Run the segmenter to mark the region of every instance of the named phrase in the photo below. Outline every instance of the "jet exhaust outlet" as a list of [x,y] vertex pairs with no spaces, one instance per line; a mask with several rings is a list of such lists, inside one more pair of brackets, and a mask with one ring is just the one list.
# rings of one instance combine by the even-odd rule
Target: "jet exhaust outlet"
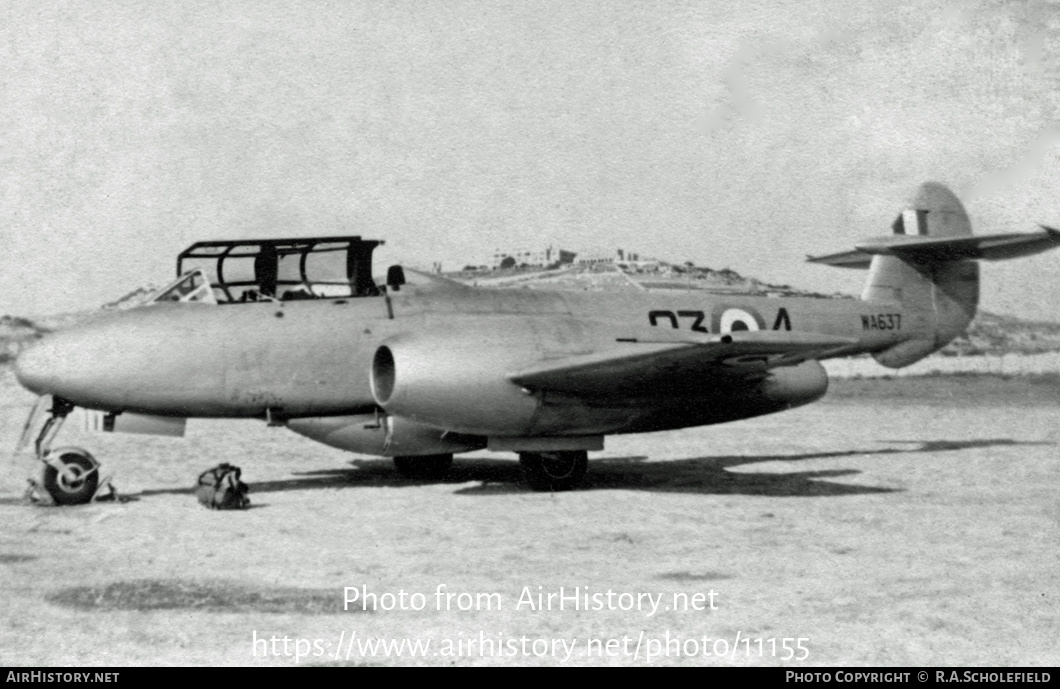
[[816,360],[809,360],[794,366],[773,369],[761,388],[763,395],[773,403],[788,408],[805,405],[823,397],[827,391],[829,382],[827,373],[822,365]]

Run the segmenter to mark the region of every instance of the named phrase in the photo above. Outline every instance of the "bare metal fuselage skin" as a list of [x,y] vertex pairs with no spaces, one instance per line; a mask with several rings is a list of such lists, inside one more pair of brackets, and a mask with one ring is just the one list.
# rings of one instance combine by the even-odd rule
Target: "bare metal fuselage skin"
[[[827,356],[886,351],[902,342],[934,339],[934,312],[888,301],[732,296],[693,291],[647,291],[621,294],[461,288],[434,289],[409,286],[389,296],[223,305],[161,303],[112,314],[50,336],[17,359],[18,380],[35,392],[60,396],[79,406],[107,411],[190,417],[246,417],[290,420],[372,414],[378,407],[371,380],[373,358],[381,345],[412,342],[430,354],[456,392],[449,401],[461,422],[438,424],[432,419],[413,419],[448,432],[510,437],[586,435],[651,431],[723,422],[777,411],[815,400],[824,393],[828,381],[816,360],[773,370],[754,386],[736,386],[706,377],[621,395],[573,396],[520,389],[505,376],[535,364],[638,346],[622,342],[653,331],[671,337],[681,334],[717,334],[731,327],[731,312],[755,319],[750,329],[787,330],[848,338],[853,342]],[[792,390],[773,390],[770,385],[792,385]]]

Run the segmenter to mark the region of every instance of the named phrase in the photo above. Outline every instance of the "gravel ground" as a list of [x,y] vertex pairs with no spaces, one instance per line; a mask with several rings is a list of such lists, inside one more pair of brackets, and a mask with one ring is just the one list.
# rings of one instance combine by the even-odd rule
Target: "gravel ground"
[[[561,665],[1056,665],[1060,590],[1060,405],[1049,381],[938,378],[839,382],[821,403],[783,414],[721,426],[607,439],[607,449],[594,457],[585,489],[559,495],[526,491],[513,456],[478,452],[460,460],[447,480],[416,483],[400,479],[385,460],[357,458],[256,422],[193,421],[184,440],[131,436],[87,436],[69,427],[63,440],[95,451],[130,500],[68,508],[26,506],[19,497],[33,465],[15,458],[0,480],[0,665]],[[223,460],[240,464],[251,487],[252,510],[213,513],[200,507],[189,490],[198,472]],[[1,371],[0,447],[13,447],[31,399]],[[368,648],[378,639],[408,642],[399,649]],[[343,599],[369,593],[369,611]]]

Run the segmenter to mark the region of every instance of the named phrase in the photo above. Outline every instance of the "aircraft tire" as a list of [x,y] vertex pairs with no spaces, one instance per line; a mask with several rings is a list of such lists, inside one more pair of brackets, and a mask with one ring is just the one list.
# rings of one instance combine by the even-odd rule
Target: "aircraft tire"
[[439,454],[437,455],[407,456],[395,456],[393,460],[395,468],[401,476],[410,479],[438,479],[447,475],[453,463],[453,454]]
[[571,490],[579,486],[588,470],[587,451],[557,451],[555,452],[524,452],[519,454],[525,482],[532,490],[542,492],[555,492]]
[[98,465],[91,457],[72,450],[62,451],[59,459],[76,478],[68,480],[53,466],[45,463],[42,478],[43,487],[58,505],[74,505],[89,503],[95,494],[99,484]]

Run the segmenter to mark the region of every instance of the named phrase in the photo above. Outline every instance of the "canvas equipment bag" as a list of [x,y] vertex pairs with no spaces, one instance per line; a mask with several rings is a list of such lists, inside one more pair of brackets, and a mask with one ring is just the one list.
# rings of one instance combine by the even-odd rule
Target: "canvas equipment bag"
[[246,509],[251,502],[247,496],[250,488],[240,480],[241,472],[240,468],[227,463],[223,463],[202,473],[198,478],[196,493],[199,503],[211,509]]

